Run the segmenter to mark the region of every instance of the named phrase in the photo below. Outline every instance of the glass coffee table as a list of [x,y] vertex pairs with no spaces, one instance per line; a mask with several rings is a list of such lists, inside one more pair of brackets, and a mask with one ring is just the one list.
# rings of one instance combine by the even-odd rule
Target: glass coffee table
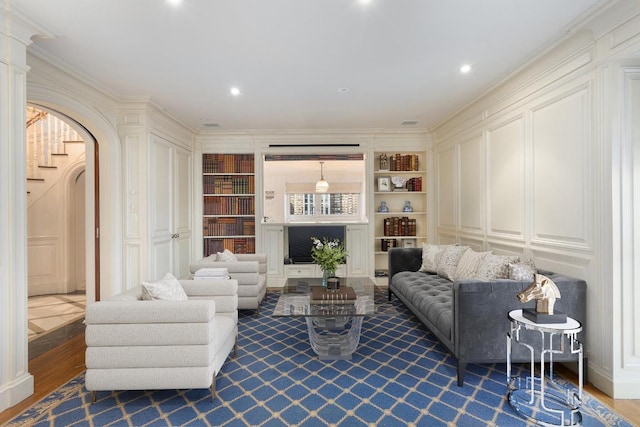
[[364,317],[374,315],[376,311],[374,296],[376,287],[373,281],[367,277],[352,277],[348,278],[340,278],[340,288],[334,292],[321,287],[321,278],[289,278],[278,300],[272,316],[277,317],[295,317],[304,318],[307,325],[310,343],[312,348],[321,360],[334,360],[343,359],[350,360],[358,346]]

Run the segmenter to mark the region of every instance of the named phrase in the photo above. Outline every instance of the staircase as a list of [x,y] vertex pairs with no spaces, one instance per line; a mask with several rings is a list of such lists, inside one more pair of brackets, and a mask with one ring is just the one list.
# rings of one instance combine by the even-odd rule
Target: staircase
[[30,206],[49,190],[55,184],[60,180],[68,167],[80,160],[84,160],[85,152],[84,142],[78,134],[76,130],[60,119],[46,112],[31,106],[27,106],[27,182],[28,206]]

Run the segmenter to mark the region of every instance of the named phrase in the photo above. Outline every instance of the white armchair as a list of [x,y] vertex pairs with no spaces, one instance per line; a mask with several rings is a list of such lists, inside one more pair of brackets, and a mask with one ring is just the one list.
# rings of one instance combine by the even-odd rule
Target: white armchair
[[86,311],[86,354],[85,361],[87,368],[85,379],[86,387],[91,393],[93,403],[97,391],[167,389],[211,388],[212,400],[215,396],[215,377],[231,352],[237,352],[237,292],[237,280],[180,280],[181,284],[189,299],[185,301],[140,301],[141,287],[135,288],[105,300],[88,305]]
[[192,279],[198,269],[205,268],[227,268],[230,278],[238,281],[238,309],[253,309],[259,312],[260,304],[266,294],[266,254],[234,254],[238,261],[225,262],[216,260],[216,255],[213,254],[205,258],[189,265]]

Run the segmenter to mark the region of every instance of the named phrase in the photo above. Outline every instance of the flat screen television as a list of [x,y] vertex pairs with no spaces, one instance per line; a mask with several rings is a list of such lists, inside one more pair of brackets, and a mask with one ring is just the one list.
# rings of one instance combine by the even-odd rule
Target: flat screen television
[[312,263],[311,251],[312,245],[312,236],[321,239],[326,237],[330,240],[337,239],[345,245],[345,226],[329,225],[303,225],[299,226],[288,226],[288,261],[295,264],[306,263]]

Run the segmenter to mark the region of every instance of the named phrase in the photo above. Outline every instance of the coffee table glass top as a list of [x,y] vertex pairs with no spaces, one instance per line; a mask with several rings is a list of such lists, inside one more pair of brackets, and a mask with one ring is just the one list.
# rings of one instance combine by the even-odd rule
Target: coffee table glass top
[[[334,292],[321,287],[322,278],[289,278],[286,283],[272,315],[276,317],[324,317],[347,316],[366,316],[375,314],[375,284],[369,277],[351,277],[347,278],[341,277],[340,282],[340,289]],[[352,293],[348,288],[353,289]]]

